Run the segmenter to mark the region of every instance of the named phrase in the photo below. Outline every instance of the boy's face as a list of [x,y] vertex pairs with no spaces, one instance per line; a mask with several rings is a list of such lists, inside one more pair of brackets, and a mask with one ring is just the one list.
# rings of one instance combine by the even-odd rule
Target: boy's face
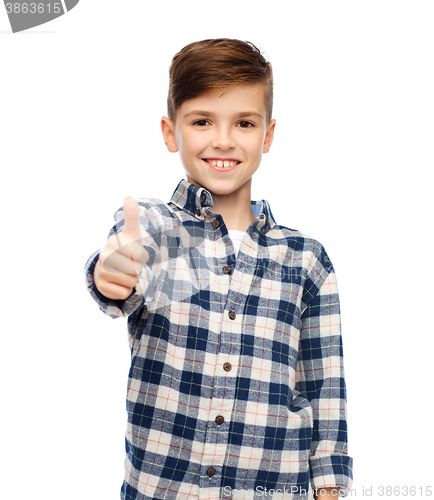
[[174,152],[179,151],[188,181],[205,188],[213,194],[226,195],[235,192],[248,182],[260,165],[262,154],[268,152],[273,139],[275,120],[267,123],[263,86],[259,84],[244,84],[227,91],[219,90],[185,101],[178,110],[175,124],[165,116],[162,120],[162,129],[164,138],[169,151]]

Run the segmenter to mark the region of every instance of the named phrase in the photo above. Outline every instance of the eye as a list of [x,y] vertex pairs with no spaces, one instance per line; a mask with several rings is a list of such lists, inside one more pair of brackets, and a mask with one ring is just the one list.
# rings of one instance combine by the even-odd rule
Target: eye
[[248,121],[242,121],[238,123],[238,127],[239,126],[242,128],[247,128],[254,127],[254,124]]
[[194,122],[193,121],[193,125],[198,125],[196,126],[202,127],[208,125],[209,125],[209,124],[208,120],[202,119],[203,120],[198,120]]

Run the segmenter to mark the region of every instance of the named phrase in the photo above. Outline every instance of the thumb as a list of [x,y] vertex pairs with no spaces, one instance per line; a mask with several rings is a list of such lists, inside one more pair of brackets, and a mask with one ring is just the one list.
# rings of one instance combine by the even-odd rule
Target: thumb
[[131,197],[127,197],[124,201],[123,207],[124,215],[124,224],[122,232],[127,235],[134,240],[140,240],[141,236],[140,227],[139,220],[140,222],[140,213],[139,206],[136,200]]

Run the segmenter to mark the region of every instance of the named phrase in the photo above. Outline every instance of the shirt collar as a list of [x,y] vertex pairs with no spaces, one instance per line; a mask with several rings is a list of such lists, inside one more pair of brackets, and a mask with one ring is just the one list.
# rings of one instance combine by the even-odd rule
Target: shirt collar
[[[186,180],[181,180],[174,192],[170,201],[180,209],[194,217],[200,220],[213,208],[213,202],[211,193],[204,188],[195,185]],[[252,209],[254,216],[258,218],[257,228],[260,232],[265,233],[272,229],[276,224],[267,200],[261,200],[259,201],[251,201]]]

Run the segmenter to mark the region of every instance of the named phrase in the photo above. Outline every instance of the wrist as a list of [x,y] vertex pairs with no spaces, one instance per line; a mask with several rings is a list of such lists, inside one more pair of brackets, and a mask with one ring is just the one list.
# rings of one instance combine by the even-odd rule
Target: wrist
[[314,496],[315,500],[334,500],[339,498],[339,494],[340,490],[339,487],[336,486],[332,487],[316,488],[314,491]]

